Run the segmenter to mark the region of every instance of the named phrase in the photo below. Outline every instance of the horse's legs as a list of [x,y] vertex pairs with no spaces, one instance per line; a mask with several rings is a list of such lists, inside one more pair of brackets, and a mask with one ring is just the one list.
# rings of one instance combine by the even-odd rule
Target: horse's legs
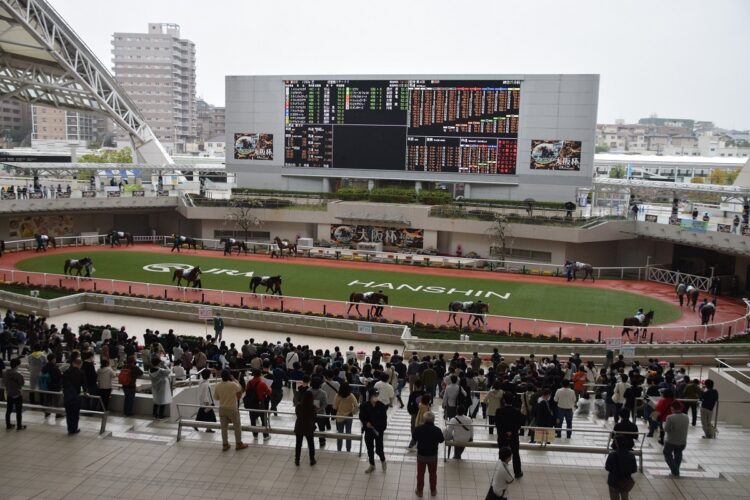
[[453,313],[449,312],[449,316],[448,317],[447,322],[451,322],[452,319],[455,324],[455,313]]
[[345,314],[349,315],[351,310],[354,305],[353,303],[350,303],[349,308],[348,306],[347,313]]

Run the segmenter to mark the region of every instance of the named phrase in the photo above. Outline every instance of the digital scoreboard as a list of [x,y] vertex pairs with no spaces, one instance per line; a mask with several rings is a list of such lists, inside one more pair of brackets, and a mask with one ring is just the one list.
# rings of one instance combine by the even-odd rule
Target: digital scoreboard
[[521,81],[515,80],[286,80],[285,85],[285,147],[284,162],[285,166],[356,169],[397,170],[486,174],[515,174]]

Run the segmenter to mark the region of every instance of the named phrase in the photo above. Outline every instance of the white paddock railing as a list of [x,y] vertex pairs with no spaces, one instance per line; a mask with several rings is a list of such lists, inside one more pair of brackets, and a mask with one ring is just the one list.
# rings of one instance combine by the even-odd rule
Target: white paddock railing
[[[522,332],[535,336],[540,334],[559,337],[574,337],[599,341],[609,338],[620,338],[623,330],[623,325],[572,322],[489,314],[481,315],[457,312],[453,323],[449,318],[450,311],[386,305],[359,304],[361,314],[357,313],[353,302],[290,296],[284,296],[214,289],[196,289],[170,285],[97,278],[73,277],[59,274],[27,272],[14,269],[0,269],[0,278],[7,282],[18,282],[33,286],[54,286],[77,291],[91,291],[103,293],[142,296],[146,299],[166,300],[199,303],[218,306],[256,308],[270,313],[319,314],[370,322],[388,321],[411,325],[432,325],[436,327],[468,327],[474,317],[481,316],[485,322],[480,328],[512,332]],[[648,326],[649,337],[640,339],[636,336],[636,342],[706,340],[711,337],[727,336],[746,331],[750,315],[750,303],[746,302],[748,308],[743,315],[731,320],[706,325]],[[382,309],[380,314],[375,316],[375,307]],[[451,297],[446,297],[446,304],[451,301]]]
[[701,291],[706,292],[710,289],[712,278],[689,274],[653,266],[647,268],[646,280],[650,281],[672,285],[676,286],[681,283],[687,285],[691,285]]

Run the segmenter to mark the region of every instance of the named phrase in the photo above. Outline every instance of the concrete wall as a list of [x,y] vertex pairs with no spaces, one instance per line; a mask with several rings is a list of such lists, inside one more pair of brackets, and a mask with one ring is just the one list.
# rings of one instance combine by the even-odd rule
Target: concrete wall
[[[236,172],[239,185],[266,188],[318,191],[327,190],[326,178],[337,178],[449,182],[468,183],[472,197],[569,201],[575,199],[576,188],[591,185],[599,84],[599,75],[514,75],[346,75],[226,76],[226,164],[229,171]],[[517,175],[471,175],[452,173],[409,172],[400,166],[395,170],[366,170],[331,168],[327,169],[284,167],[284,129],[285,80],[359,80],[363,79],[398,80],[521,80],[521,101],[519,119]],[[582,142],[582,163],[580,172],[549,172],[530,169],[530,146],[533,139],[577,140]],[[234,160],[234,133],[273,133],[273,160]]]
[[[745,379],[738,380],[724,369],[711,368],[709,378],[715,381],[715,387],[719,393],[719,419],[728,423],[741,425],[746,427],[750,426],[750,403],[729,403],[729,401],[750,401],[750,387]],[[746,370],[744,373],[750,375]]]

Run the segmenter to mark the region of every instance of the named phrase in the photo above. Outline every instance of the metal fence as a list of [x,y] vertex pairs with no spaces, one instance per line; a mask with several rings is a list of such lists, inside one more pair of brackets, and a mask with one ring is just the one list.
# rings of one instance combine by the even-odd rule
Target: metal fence
[[[481,315],[459,312],[452,318],[449,311],[387,305],[375,306],[344,301],[210,289],[200,289],[158,284],[109,279],[74,277],[59,274],[26,272],[13,269],[0,269],[0,277],[3,281],[18,282],[36,286],[54,286],[76,291],[135,296],[144,299],[178,301],[170,307],[178,311],[181,301],[214,306],[246,308],[268,314],[264,320],[273,323],[275,313],[298,314],[301,318],[317,315],[340,320],[357,320],[362,322],[403,324],[424,328],[467,328],[471,326],[476,330],[492,330],[502,333],[520,332],[527,336],[546,335],[557,339],[568,338],[600,341],[607,338],[620,338],[623,329],[622,325],[609,325],[569,322],[489,314]],[[644,336],[636,339],[640,342],[695,341],[742,332],[748,327],[748,311],[743,316],[727,321],[705,325],[656,326],[648,327]],[[113,305],[117,297],[101,295],[102,301],[107,300]]]

